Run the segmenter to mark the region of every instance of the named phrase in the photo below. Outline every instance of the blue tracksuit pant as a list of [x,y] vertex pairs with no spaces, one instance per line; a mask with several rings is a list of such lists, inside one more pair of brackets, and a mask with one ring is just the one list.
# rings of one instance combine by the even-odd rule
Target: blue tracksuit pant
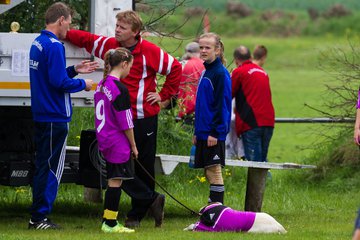
[[45,218],[50,213],[57,194],[58,188],[60,182],[64,167],[65,156],[67,135],[68,135],[68,122],[35,122],[35,142],[36,148],[35,169],[32,188],[33,194],[33,203],[31,209],[32,221],[39,221]]

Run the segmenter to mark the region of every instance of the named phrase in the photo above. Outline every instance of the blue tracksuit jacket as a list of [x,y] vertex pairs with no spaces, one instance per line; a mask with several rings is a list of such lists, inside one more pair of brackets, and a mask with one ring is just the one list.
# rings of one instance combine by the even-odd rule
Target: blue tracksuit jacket
[[30,58],[29,62],[30,72],[31,98],[32,111],[34,121],[43,122],[67,122],[71,121],[72,109],[70,93],[77,92],[85,89],[86,84],[84,79],[71,79],[77,74],[73,66],[68,68],[66,66],[65,49],[63,45],[55,35],[49,31],[43,30],[40,36],[37,37],[32,44],[30,51]]
[[216,57],[216,60],[209,64],[204,63],[206,69],[200,79],[197,91],[195,115],[195,135],[198,140],[207,140],[209,135],[214,137],[224,142],[229,129],[231,117],[231,80],[230,75],[226,68],[222,64],[220,59]]

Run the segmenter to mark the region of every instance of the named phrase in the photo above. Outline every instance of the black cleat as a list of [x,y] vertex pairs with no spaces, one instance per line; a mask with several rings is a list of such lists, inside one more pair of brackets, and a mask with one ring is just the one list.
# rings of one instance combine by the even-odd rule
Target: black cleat
[[155,199],[151,206],[150,206],[149,210],[151,214],[154,218],[155,222],[155,227],[161,227],[164,217],[164,209],[165,199],[165,195],[161,194],[159,194]]
[[30,219],[28,226],[28,229],[42,230],[51,229],[60,229],[62,228],[58,225],[51,222],[50,219],[46,218],[42,220],[37,222],[34,222]]
[[137,219],[127,218],[125,221],[124,226],[128,228],[136,228],[140,227],[140,223]]

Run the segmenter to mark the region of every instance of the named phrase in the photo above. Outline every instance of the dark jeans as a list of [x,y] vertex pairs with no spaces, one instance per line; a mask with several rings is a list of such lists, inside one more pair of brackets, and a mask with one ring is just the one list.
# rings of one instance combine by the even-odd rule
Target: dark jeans
[[273,128],[271,127],[258,127],[247,131],[241,134],[243,141],[245,156],[246,159],[250,161],[256,161],[263,162],[267,161],[267,157],[270,141],[273,134]]

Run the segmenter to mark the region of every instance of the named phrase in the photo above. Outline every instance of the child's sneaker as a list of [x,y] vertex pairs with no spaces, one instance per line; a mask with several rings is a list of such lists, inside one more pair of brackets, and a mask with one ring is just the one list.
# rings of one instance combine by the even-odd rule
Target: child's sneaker
[[108,233],[131,233],[135,232],[135,230],[128,228],[127,228],[122,225],[118,223],[117,224],[116,226],[112,227],[108,226],[104,221],[101,228],[101,229],[103,232]]

